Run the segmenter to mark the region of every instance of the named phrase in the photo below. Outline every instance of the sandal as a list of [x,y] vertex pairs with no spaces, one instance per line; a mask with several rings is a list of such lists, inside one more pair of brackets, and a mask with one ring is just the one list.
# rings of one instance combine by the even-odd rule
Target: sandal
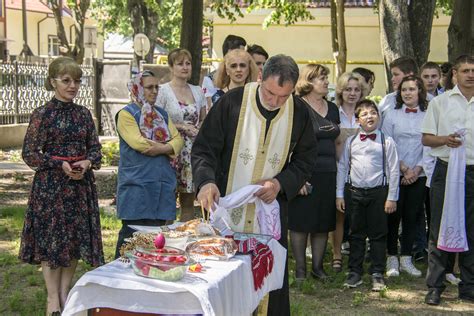
[[337,273],[341,272],[342,270],[342,263],[343,265],[342,259],[333,259],[332,262],[332,269]]

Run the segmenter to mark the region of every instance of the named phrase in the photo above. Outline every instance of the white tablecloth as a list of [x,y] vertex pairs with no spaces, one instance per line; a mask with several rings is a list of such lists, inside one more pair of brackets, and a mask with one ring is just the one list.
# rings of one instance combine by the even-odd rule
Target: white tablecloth
[[77,282],[70,292],[62,315],[80,315],[82,311],[97,307],[110,308],[132,312],[178,314],[231,315],[250,315],[257,306],[264,295],[271,291],[282,287],[286,257],[286,251],[276,240],[270,240],[269,245],[273,252],[275,260],[273,271],[265,280],[262,288],[256,292],[254,288],[251,267],[250,256],[236,256],[228,261],[214,261],[208,260],[203,264],[206,269],[204,273],[187,273],[182,280],[175,282],[168,282],[136,276],[131,267],[123,264],[117,260],[84,274]]

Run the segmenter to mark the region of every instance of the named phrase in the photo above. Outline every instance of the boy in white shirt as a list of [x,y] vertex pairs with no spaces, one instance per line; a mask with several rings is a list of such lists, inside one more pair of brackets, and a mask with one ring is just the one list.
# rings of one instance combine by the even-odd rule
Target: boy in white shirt
[[399,163],[395,143],[392,138],[386,137],[377,128],[380,119],[377,106],[373,101],[364,99],[358,102],[355,108],[356,119],[360,126],[360,132],[346,140],[341,158],[338,164],[336,203],[337,211],[344,212],[346,208],[346,203],[351,203],[351,225],[349,235],[350,244],[349,269],[349,274],[343,286],[353,288],[362,284],[363,263],[365,252],[365,242],[367,237],[369,238],[371,263],[370,272],[372,276],[372,291],[379,291],[385,288],[385,284],[383,276],[386,258],[387,220],[387,215],[395,211],[398,198],[399,174]]

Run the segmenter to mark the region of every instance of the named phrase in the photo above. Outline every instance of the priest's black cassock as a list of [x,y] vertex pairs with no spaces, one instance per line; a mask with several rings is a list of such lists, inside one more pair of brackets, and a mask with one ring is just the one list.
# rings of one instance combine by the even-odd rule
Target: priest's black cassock
[[[240,87],[229,91],[212,107],[204,121],[197,136],[192,149],[192,159],[193,181],[196,187],[196,193],[204,184],[212,182],[216,184],[222,196],[225,195],[236,132],[243,98],[244,88]],[[277,197],[280,206],[281,236],[280,243],[287,249],[287,202],[295,197],[300,189],[309,178],[315,165],[317,154],[316,143],[311,120],[307,107],[298,97],[294,97],[294,106],[293,121],[291,133],[289,153],[282,171],[275,176],[281,186],[281,190]],[[285,278],[282,289],[271,292],[269,298],[268,315],[290,315],[288,280],[288,269],[286,264],[285,273]],[[273,111],[266,110],[261,104],[258,92],[256,92],[256,101],[259,111],[266,120],[265,136],[272,121],[281,109]]]

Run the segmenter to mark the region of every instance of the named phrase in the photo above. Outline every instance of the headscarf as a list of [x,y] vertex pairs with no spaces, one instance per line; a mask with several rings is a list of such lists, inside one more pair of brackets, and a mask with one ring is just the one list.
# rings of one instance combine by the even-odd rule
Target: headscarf
[[159,142],[168,142],[171,138],[169,129],[165,120],[161,113],[153,107],[155,106],[147,102],[144,95],[143,76],[144,72],[141,72],[132,78],[128,84],[128,88],[130,92],[132,100],[138,105],[141,106],[141,115],[139,121],[139,126],[142,136],[148,139]]

